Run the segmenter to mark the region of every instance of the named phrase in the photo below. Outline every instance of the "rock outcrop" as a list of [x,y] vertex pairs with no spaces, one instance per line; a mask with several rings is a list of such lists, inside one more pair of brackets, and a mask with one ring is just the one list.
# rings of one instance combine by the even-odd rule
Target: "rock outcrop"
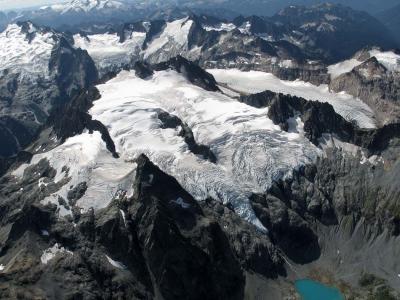
[[[282,261],[273,245],[266,235],[261,233],[238,217],[229,208],[210,199],[199,203],[183,190],[175,179],[165,174],[142,155],[137,160],[137,173],[134,185],[135,194],[129,199],[122,193],[106,208],[96,212],[92,210],[82,213],[74,209],[73,218],[59,218],[52,204],[45,206],[39,203],[54,185],[38,186],[37,180],[45,178],[50,182],[54,179],[55,171],[44,161],[25,172],[21,181],[13,182],[6,176],[1,180],[0,211],[2,233],[0,243],[0,264],[4,267],[0,274],[0,287],[3,297],[50,298],[56,296],[62,299],[80,298],[84,299],[130,297],[145,299],[241,299],[245,296],[245,272],[256,272],[268,278],[275,278],[284,272]],[[15,193],[22,185],[24,190]]]

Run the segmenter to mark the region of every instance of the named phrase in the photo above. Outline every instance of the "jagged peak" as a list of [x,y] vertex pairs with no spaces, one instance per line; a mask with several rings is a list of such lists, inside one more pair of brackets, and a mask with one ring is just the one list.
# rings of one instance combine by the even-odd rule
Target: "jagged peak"
[[153,68],[158,71],[161,70],[165,70],[171,68],[175,70],[179,73],[182,73],[190,82],[207,90],[212,91],[219,91],[216,81],[213,75],[207,72],[195,63],[188,60],[182,56],[178,55],[178,56],[172,58],[166,62],[163,62],[156,65]]

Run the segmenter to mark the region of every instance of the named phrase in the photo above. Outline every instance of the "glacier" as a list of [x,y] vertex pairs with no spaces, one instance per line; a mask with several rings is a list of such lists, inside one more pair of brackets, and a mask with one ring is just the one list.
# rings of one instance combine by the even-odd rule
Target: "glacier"
[[[118,192],[125,191],[129,196],[133,194],[132,185],[136,169],[135,158],[144,153],[165,172],[175,177],[181,185],[199,201],[212,197],[224,203],[230,203],[238,215],[264,230],[262,225],[255,215],[249,200],[250,194],[266,192],[274,180],[291,176],[293,169],[314,161],[324,152],[311,143],[303,134],[301,120],[295,119],[291,120],[291,130],[284,132],[267,117],[268,108],[258,109],[239,102],[234,98],[219,92],[209,92],[188,82],[183,75],[171,70],[157,72],[150,78],[145,80],[137,77],[133,71],[122,71],[112,80],[97,86],[101,94],[101,98],[95,101],[89,113],[107,127],[121,158],[115,159],[107,150],[99,133],[85,133],[68,139],[65,143],[46,153],[34,155],[31,165],[46,157],[57,172],[56,181],[60,182],[64,178],[71,178],[59,191],[42,201],[57,204],[58,196],[65,197],[71,187],[83,181],[87,182],[89,188],[76,205],[84,211],[106,207]],[[213,163],[193,154],[179,133],[179,129],[163,129],[157,115],[161,110],[175,115],[190,126],[197,142],[209,146],[217,157],[217,163]],[[17,176],[21,176],[28,165],[23,165],[13,173]],[[70,214],[65,208],[60,207],[60,215]]]

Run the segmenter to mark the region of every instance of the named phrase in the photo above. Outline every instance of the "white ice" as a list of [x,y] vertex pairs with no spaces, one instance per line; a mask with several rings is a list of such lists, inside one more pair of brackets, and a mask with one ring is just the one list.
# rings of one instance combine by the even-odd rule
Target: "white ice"
[[[394,72],[400,72],[400,56],[392,51],[383,52],[377,49],[369,50],[370,57],[375,57],[378,61],[380,63],[389,71]],[[356,67],[362,64],[365,61],[354,58],[343,61],[333,65],[328,66],[328,72],[331,76],[332,79],[336,78],[343,74],[347,73],[351,71]]]
[[356,121],[358,125],[363,128],[375,128],[374,113],[364,102],[344,92],[336,93],[329,91],[329,87],[326,85],[317,86],[300,80],[292,81],[285,81],[278,78],[270,73],[255,71],[244,72],[237,69],[212,69],[207,71],[211,73],[216,78],[217,82],[222,83],[237,91],[245,93],[258,93],[267,90],[275,92],[297,96],[310,100],[330,103],[338,114],[339,114],[349,121]]
[[[133,72],[122,71],[117,77],[103,85],[98,86],[102,96],[90,110],[90,114],[108,127],[110,133],[123,160],[129,161],[144,153],[164,171],[174,176],[195,198],[201,200],[210,196],[225,202],[231,202],[240,216],[260,226],[251,208],[248,198],[251,192],[263,192],[270,186],[273,180],[290,175],[292,169],[315,159],[319,152],[302,134],[294,132],[290,133],[282,132],[267,116],[267,109],[256,109],[220,93],[206,91],[189,83],[179,74],[174,71],[156,72],[151,79],[143,80],[135,76]],[[179,135],[179,130],[171,129],[162,129],[157,114],[161,109],[177,116],[191,127],[198,143],[209,145],[218,158],[218,163],[214,164],[190,153],[184,141]]]
[[30,79],[33,77],[49,77],[49,61],[51,56],[51,52],[55,44],[55,40],[53,39],[54,33],[50,32],[46,33],[42,33],[35,28],[33,24],[29,24],[30,27],[29,31],[35,34],[34,38],[30,42],[25,33],[21,32],[21,27],[16,24],[10,24],[4,31],[0,33],[0,72],[6,69],[14,73],[20,73],[20,78]]
[[120,37],[115,33],[111,34],[107,33],[90,35],[86,38],[78,34],[74,35],[74,40],[75,46],[88,51],[89,55],[92,57],[100,71],[106,70],[113,67],[129,63],[132,58],[137,58],[140,52],[147,33],[137,32],[133,32],[124,42],[120,43]]
[[[293,169],[314,161],[322,152],[307,140],[304,136],[301,122],[297,119],[292,119],[290,132],[284,132],[267,117],[268,108],[258,109],[247,105],[219,92],[210,92],[191,84],[180,74],[172,70],[155,72],[152,78],[144,80],[137,77],[133,72],[123,71],[115,78],[104,84],[97,86],[101,94],[101,98],[95,102],[89,112],[93,117],[106,125],[120,155],[120,159],[114,159],[106,148],[98,133],[91,134],[85,133],[68,139],[64,144],[49,152],[33,156],[32,163],[36,163],[42,158],[47,158],[57,171],[56,182],[70,176],[70,182],[45,201],[56,203],[59,195],[65,198],[70,186],[86,181],[89,189],[76,205],[87,211],[91,206],[96,210],[107,206],[118,191],[125,190],[131,195],[136,166],[132,161],[143,153],[165,172],[175,177],[182,186],[198,200],[203,200],[210,197],[225,203],[230,202],[241,217],[263,229],[249,202],[249,194],[265,192],[274,180],[290,176]],[[179,129],[162,129],[156,114],[162,110],[177,116],[192,128],[196,141],[200,144],[208,145],[218,158],[218,162],[214,164],[190,152],[183,138],[179,136]],[[17,176],[21,176],[27,164],[13,173]],[[69,166],[68,174],[62,171],[63,166]],[[60,208],[60,215],[70,213]]]
[[383,65],[390,71],[400,72],[400,55],[393,52],[394,51],[389,51],[383,52],[376,49],[370,51],[370,55],[376,57],[379,62]]
[[[32,159],[31,164],[35,164],[44,158],[48,159],[51,165],[57,172],[55,181],[59,182],[65,178],[69,178],[68,183],[63,186],[60,190],[46,198],[42,202],[43,204],[52,203],[58,205],[58,198],[61,197],[67,200],[67,194],[71,187],[83,182],[87,182],[88,188],[84,196],[76,203],[85,211],[92,207],[96,209],[100,209],[106,207],[117,193],[122,190],[132,194],[132,183],[136,168],[136,164],[113,158],[107,149],[101,137],[100,133],[94,132],[93,134],[85,133],[70,138],[63,144],[48,152],[36,155]],[[22,176],[25,169],[28,165],[24,164],[13,173],[17,176]],[[60,210],[59,214],[63,216],[72,213],[59,205]],[[63,171],[64,166],[69,168],[68,172]]]
[[332,80],[338,77],[343,74],[347,73],[351,71],[356,67],[363,63],[357,59],[353,58],[352,59],[346,60],[333,65],[328,66],[328,72],[331,76]]

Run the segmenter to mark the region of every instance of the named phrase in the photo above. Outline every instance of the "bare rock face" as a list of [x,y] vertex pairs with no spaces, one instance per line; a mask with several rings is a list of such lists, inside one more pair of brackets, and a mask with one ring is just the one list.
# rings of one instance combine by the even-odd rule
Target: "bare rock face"
[[[398,249],[399,225],[399,202],[400,192],[398,184],[399,165],[398,156],[392,156],[391,152],[399,149],[399,139],[394,139],[391,147],[382,154],[386,163],[372,164],[368,162],[361,164],[359,158],[336,149],[327,152],[327,156],[318,160],[316,164],[307,166],[293,173],[292,178],[278,182],[264,195],[255,195],[252,199],[253,206],[262,223],[269,228],[280,244],[281,249],[285,249],[285,239],[291,240],[290,247],[285,253],[293,260],[313,258],[312,237],[318,237],[314,250],[318,250],[316,259],[309,268],[309,276],[319,279],[317,274],[310,275],[317,270],[327,275],[330,269],[336,270],[334,276],[338,283],[342,280],[350,284],[351,288],[342,290],[348,298],[357,295],[363,299],[379,299],[379,289],[375,290],[370,288],[380,284],[371,282],[367,284],[361,283],[367,274],[374,274],[387,294],[388,299],[396,299],[399,295],[397,271],[392,265]],[[279,226],[284,225],[284,231],[279,232]],[[290,220],[298,218],[297,223]],[[346,276],[351,273],[352,279]]]
[[400,137],[400,123],[392,123],[376,129],[361,129],[356,125],[346,120],[341,116],[337,114],[331,105],[325,102],[314,101],[310,101],[294,96],[268,91],[255,94],[242,96],[238,100],[254,107],[269,107],[268,116],[275,124],[280,126],[285,131],[289,130],[289,125],[288,120],[296,116],[300,117],[304,124],[305,135],[314,145],[319,145],[321,137],[325,134],[332,134],[341,140],[361,147],[371,154],[379,154],[388,147],[392,139]]
[[[27,170],[20,181],[14,182],[7,175],[1,179],[0,208],[1,223],[0,248],[1,257],[0,264],[5,267],[0,274],[0,286],[3,297],[51,298],[55,295],[61,299],[86,299],[132,297],[138,299],[243,299],[245,295],[245,272],[255,272],[267,278],[276,278],[280,274],[284,274],[283,263],[274,245],[266,235],[241,219],[229,208],[210,199],[202,203],[197,202],[183,189],[174,178],[166,175],[143,155],[137,159],[137,173],[134,185],[135,193],[131,199],[119,194],[107,208],[95,212],[91,210],[82,214],[79,210],[73,210],[73,217],[59,218],[53,206],[40,204],[41,199],[58,187],[52,183],[56,171],[44,160]],[[40,178],[47,181],[47,186],[40,187],[37,182]],[[83,182],[75,191],[84,189]]]

